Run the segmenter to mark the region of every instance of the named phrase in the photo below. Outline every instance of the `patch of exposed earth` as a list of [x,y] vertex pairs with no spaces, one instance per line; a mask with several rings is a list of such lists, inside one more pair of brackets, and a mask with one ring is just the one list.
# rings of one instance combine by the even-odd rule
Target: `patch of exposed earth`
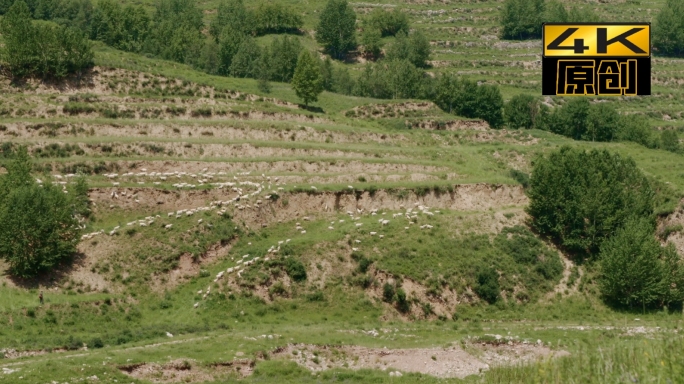
[[291,360],[313,372],[336,368],[363,369],[377,369],[392,372],[414,372],[442,378],[462,378],[488,370],[491,366],[510,365],[529,362],[539,359],[563,355],[565,351],[556,352],[542,345],[524,344],[519,343],[511,345],[474,345],[481,350],[479,358],[467,352],[459,346],[453,346],[446,348],[425,348],[403,349],[371,348],[359,346],[323,346],[303,344],[292,344],[279,348],[272,353],[273,358]]
[[204,382],[212,381],[229,376],[235,378],[248,376],[252,374],[254,366],[254,361],[246,359],[240,359],[207,365],[200,364],[194,360],[190,359],[177,359],[164,364],[154,363],[146,363],[125,365],[119,367],[121,372],[135,379],[149,381],[153,383],[181,383]]

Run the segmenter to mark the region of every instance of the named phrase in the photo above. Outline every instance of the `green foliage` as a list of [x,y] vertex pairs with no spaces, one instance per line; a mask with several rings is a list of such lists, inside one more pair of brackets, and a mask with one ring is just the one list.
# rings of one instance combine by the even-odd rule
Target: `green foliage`
[[400,9],[395,8],[389,12],[382,8],[373,8],[365,22],[364,32],[366,27],[380,32],[382,37],[389,36],[394,36],[401,32],[408,35],[410,28],[408,15]]
[[365,28],[361,35],[361,43],[363,46],[362,52],[366,58],[374,60],[379,57],[383,46],[381,39],[381,33],[379,29],[373,28]]
[[252,30],[254,25],[253,20],[253,15],[246,9],[242,0],[224,0],[219,3],[216,17],[211,23],[209,29],[210,34],[218,41],[223,33],[223,29],[228,26],[241,34],[245,34]]
[[386,282],[383,286],[383,301],[390,303],[394,302],[395,294],[395,290],[394,286]]
[[365,66],[364,70],[355,83],[352,93],[359,96],[390,99],[405,98],[419,98],[425,94],[425,86],[429,84],[429,80],[423,71],[417,68],[407,60],[384,60],[374,64],[369,63]]
[[316,61],[308,51],[302,51],[298,59],[297,64],[292,81],[292,87],[297,95],[308,106],[309,102],[317,101],[319,94],[323,91],[320,67]]
[[90,24],[90,38],[93,40],[99,40],[110,46],[126,51],[137,52],[142,51],[145,41],[149,37],[151,20],[144,8],[141,6],[128,5],[124,8],[120,3],[110,0],[105,0],[98,3],[94,10]]
[[673,247],[661,247],[654,235],[654,227],[652,221],[645,219],[631,219],[609,239],[602,243],[600,257],[600,268],[601,272],[599,283],[601,292],[608,301],[621,305],[633,307],[637,305],[642,307],[667,304],[671,302],[681,302],[684,297],[684,266]]
[[668,151],[672,152],[677,153],[681,152],[681,147],[677,133],[673,130],[663,130],[661,133],[661,148]]
[[356,15],[352,8],[348,4],[346,0],[328,0],[325,8],[321,13],[319,23],[316,28],[316,39],[333,58],[340,59],[349,51],[356,47],[355,29]]
[[398,288],[396,291],[396,302],[397,308],[400,312],[405,313],[409,312],[410,308],[410,304],[408,301],[407,296],[405,292],[402,288]]
[[535,119],[539,110],[539,102],[535,97],[528,94],[518,94],[505,104],[504,113],[506,123],[509,129],[531,129],[535,124]]
[[590,141],[613,141],[615,138],[620,126],[621,119],[614,106],[604,103],[599,103],[597,104],[591,105],[587,117],[586,132],[582,135],[582,139]]
[[0,31],[4,39],[4,46],[0,51],[0,59],[12,76],[18,78],[37,76],[44,78],[52,77],[61,78],[74,73],[81,75],[83,71],[93,65],[93,53],[89,42],[83,33],[74,28],[57,26],[45,23],[32,23],[28,6],[22,1],[17,1],[11,7],[0,23]]
[[268,65],[270,69],[270,80],[289,83],[292,79],[296,69],[299,56],[303,49],[299,39],[285,36],[281,38],[274,38],[270,48]]
[[304,264],[300,261],[296,259],[292,258],[288,258],[285,263],[285,268],[286,272],[291,279],[297,282],[300,282],[306,280],[307,276],[306,270]]
[[617,141],[628,141],[640,144],[649,148],[655,148],[658,146],[657,139],[649,125],[648,121],[644,116],[636,115],[625,115],[621,120],[619,129],[615,137]]
[[638,168],[632,159],[604,151],[593,150],[589,152],[563,147],[546,157],[540,157],[535,160],[529,188],[527,191],[530,201],[527,211],[531,216],[533,228],[541,234],[548,236],[570,251],[589,255],[597,253],[602,241],[623,225],[629,216],[649,217],[653,212],[653,191],[648,181]]
[[69,257],[75,252],[79,232],[71,200],[58,188],[49,183],[40,186],[31,178],[29,166],[31,162],[26,149],[22,147],[17,153],[16,158],[8,167],[8,173],[1,178],[2,194],[0,198],[0,256],[9,264],[11,274],[22,277],[32,277],[40,272],[48,270]]
[[407,60],[417,67],[424,68],[428,66],[427,61],[429,60],[431,52],[429,41],[420,31],[416,31],[408,35],[404,32],[398,33],[394,43],[388,48],[386,56],[388,60]]
[[504,39],[519,39],[517,40],[540,38],[542,31],[542,27],[544,8],[544,0],[505,0],[501,14],[501,37]]
[[162,0],[155,4],[155,12],[152,18],[152,24],[150,35],[145,44],[145,52],[178,62],[193,64],[201,56],[204,40],[201,30],[203,26],[202,13],[193,0]]
[[230,70],[234,56],[236,55],[243,41],[246,37],[240,30],[236,29],[231,26],[223,28],[218,40],[219,40],[218,53],[218,73],[222,75],[226,75],[230,74]]
[[253,29],[257,35],[261,35],[271,33],[296,32],[303,26],[303,22],[302,17],[280,4],[276,3],[265,2],[259,5],[254,12],[254,24]]
[[503,106],[503,98],[497,86],[491,85],[478,85],[477,83],[464,78],[457,78],[451,75],[443,75],[438,79],[433,100],[439,107],[445,111],[466,117],[483,119],[489,123],[491,127],[498,128],[502,126],[504,120],[502,112]]
[[663,55],[680,57],[684,55],[684,3],[676,0],[668,0],[660,11],[655,20],[653,34],[653,46],[657,52]]
[[244,77],[257,78],[259,73],[258,72],[260,68],[259,63],[262,54],[261,49],[252,37],[246,37],[242,42],[231,62],[230,70],[232,77]]
[[332,92],[334,88],[334,71],[332,61],[328,56],[321,63],[321,74],[322,84],[323,90],[330,91]]
[[474,288],[475,293],[481,298],[490,304],[494,304],[500,297],[499,276],[496,270],[490,267],[479,269],[476,276],[476,284]]
[[595,12],[590,8],[584,8],[570,7],[568,11],[562,3],[556,0],[552,0],[544,3],[544,22],[572,23],[585,22],[598,22],[600,21]]
[[519,183],[524,187],[522,188],[527,188],[529,185],[529,174],[526,173],[515,169],[511,169],[509,172],[510,176]]

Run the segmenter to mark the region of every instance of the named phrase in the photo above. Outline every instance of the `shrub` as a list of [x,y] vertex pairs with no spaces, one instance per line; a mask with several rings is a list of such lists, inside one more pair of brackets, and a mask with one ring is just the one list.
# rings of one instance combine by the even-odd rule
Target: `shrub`
[[501,37],[504,39],[520,39],[540,38],[542,33],[542,28],[544,5],[544,0],[505,0],[501,14]]
[[600,273],[599,285],[603,296],[612,303],[633,307],[640,304],[643,309],[647,306],[667,304],[672,301],[682,302],[684,290],[684,267],[680,258],[672,247],[661,247],[654,235],[654,226],[650,220],[642,218],[633,218],[626,222],[624,227],[617,231],[616,235],[602,243],[600,257]]
[[585,255],[596,254],[602,241],[623,225],[629,216],[647,217],[653,213],[653,201],[654,193],[648,181],[631,158],[625,158],[617,154],[611,154],[607,151],[593,150],[589,152],[568,147],[563,147],[547,156],[536,159],[530,180],[530,186],[527,191],[530,201],[527,211],[531,218],[532,227],[541,234],[549,236],[558,243],[573,252]]
[[672,130],[664,130],[661,134],[661,148],[671,152],[678,153],[681,151],[681,147],[678,136],[676,132]]
[[527,188],[529,185],[529,174],[526,173],[515,169],[511,169],[509,172],[510,177],[517,181],[519,183],[524,187],[522,188]]
[[306,270],[304,264],[300,261],[290,257],[285,263],[285,267],[286,271],[290,278],[297,282],[301,282],[307,278]]
[[407,297],[405,292],[402,288],[398,288],[396,292],[396,296],[397,300],[396,301],[398,310],[403,313],[407,313],[410,309],[410,304],[407,299]]
[[396,8],[391,11],[387,11],[381,8],[374,8],[369,15],[365,22],[367,26],[380,32],[382,37],[389,36],[394,36],[401,32],[408,34],[410,28],[408,16],[406,13]]
[[437,82],[432,100],[444,111],[466,117],[483,119],[489,123],[492,128],[499,128],[504,122],[502,111],[503,107],[503,99],[497,86],[491,85],[483,85],[479,86],[476,82],[450,75],[441,75]]
[[505,118],[508,128],[513,129],[529,129],[534,126],[535,118],[538,112],[539,106],[538,100],[533,96],[526,94],[520,94],[513,97],[509,102],[505,104],[504,111]]
[[391,303],[394,301],[395,295],[395,290],[394,286],[386,282],[383,286],[383,300],[386,302]]
[[325,297],[323,292],[319,290],[316,290],[316,291],[306,296],[306,300],[310,302],[321,302],[325,301]]
[[478,271],[476,277],[476,283],[474,290],[477,295],[488,303],[493,304],[500,298],[500,289],[498,280],[499,278],[497,271],[490,267],[483,268]]
[[267,2],[259,5],[254,13],[254,23],[253,28],[257,35],[272,33],[295,32],[304,25],[301,17],[290,9],[285,7],[280,4]]
[[95,338],[93,338],[88,345],[89,348],[97,349],[105,347],[104,346],[104,344],[101,338],[97,337]]
[[397,35],[395,42],[388,48],[386,58],[389,60],[407,60],[416,67],[421,68],[427,67],[427,61],[429,60],[431,52],[429,41],[419,30],[408,35],[403,32]]

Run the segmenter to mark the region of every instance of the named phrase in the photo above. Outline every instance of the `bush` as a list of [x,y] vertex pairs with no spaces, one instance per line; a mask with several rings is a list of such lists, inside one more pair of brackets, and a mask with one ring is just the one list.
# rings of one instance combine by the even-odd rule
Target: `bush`
[[481,298],[490,304],[494,304],[500,297],[499,276],[496,270],[490,267],[486,268],[483,268],[478,271],[476,277],[476,284],[474,288],[475,293]]
[[531,218],[532,227],[539,233],[550,237],[569,251],[584,255],[591,255],[597,252],[602,241],[623,225],[629,216],[649,217],[653,212],[653,201],[654,193],[648,181],[631,158],[626,158],[604,151],[593,150],[589,152],[568,147],[563,147],[547,156],[536,159],[530,180],[530,186],[527,191],[530,201],[527,211]]
[[104,346],[104,344],[101,338],[97,337],[95,338],[93,338],[88,345],[89,348],[97,349],[105,347]]
[[655,305],[659,306],[673,302],[681,302],[684,297],[684,265],[671,244],[667,247],[661,247],[654,235],[654,227],[652,221],[644,218],[633,218],[626,222],[624,227],[617,231],[616,235],[602,243],[600,257],[600,272],[599,286],[604,297],[611,303],[632,307],[639,305],[643,308]]
[[529,129],[533,127],[535,122],[535,119],[539,109],[539,101],[534,97],[527,94],[520,94],[513,97],[509,102],[505,104],[504,111],[505,118],[508,128],[513,129]]
[[364,29],[361,35],[361,43],[363,46],[363,53],[366,58],[375,60],[379,57],[383,46],[381,39],[381,32],[375,28],[370,27],[365,29]]
[[504,39],[519,39],[517,40],[540,38],[542,33],[542,28],[544,5],[544,0],[505,0],[501,14],[501,37]]
[[429,41],[419,30],[408,35],[402,32],[398,34],[394,43],[388,48],[386,56],[388,60],[407,60],[415,66],[419,68],[427,67],[427,61],[429,60],[431,52]]
[[270,3],[266,2],[258,6],[254,13],[254,22],[253,29],[257,35],[272,33],[295,32],[303,26],[303,21],[301,17],[288,8],[276,3]]
[[394,36],[401,32],[408,34],[410,28],[408,16],[406,13],[396,8],[391,11],[387,11],[382,8],[374,8],[369,15],[364,24],[369,28],[379,31],[382,37],[389,36]]
[[304,264],[300,261],[290,257],[286,260],[285,266],[286,272],[290,278],[297,282],[300,282],[306,280],[307,276],[306,270]]
[[661,134],[661,148],[668,151],[672,152],[677,153],[681,152],[681,147],[677,133],[673,130],[664,130]]
[[526,173],[515,169],[511,169],[509,172],[510,177],[511,177],[523,186],[523,188],[527,188],[529,185],[529,174]]
[[483,119],[489,123],[492,128],[499,128],[503,123],[503,98],[497,86],[491,85],[480,85],[467,79],[460,79],[450,75],[442,75],[437,82],[435,93],[432,99],[442,110],[462,116],[472,118],[479,118]]
[[407,299],[407,297],[405,292],[402,288],[398,288],[396,292],[397,304],[397,308],[400,312],[405,313],[409,312],[410,308],[410,304]]
[[395,290],[394,286],[386,282],[383,286],[383,300],[386,302],[391,303],[394,301],[395,295]]

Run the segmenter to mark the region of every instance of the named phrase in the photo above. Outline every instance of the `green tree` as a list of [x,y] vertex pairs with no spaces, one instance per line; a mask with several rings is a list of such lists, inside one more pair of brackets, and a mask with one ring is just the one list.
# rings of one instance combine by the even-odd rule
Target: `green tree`
[[505,0],[501,14],[501,37],[504,39],[520,39],[541,38],[541,33],[544,11],[544,0]]
[[653,45],[656,50],[663,55],[676,56],[684,56],[684,3],[677,0],[668,0],[656,17],[653,34]]
[[475,94],[475,100],[476,108],[474,116],[485,120],[493,128],[499,128],[503,125],[504,121],[502,112],[504,104],[503,103],[503,98],[498,87],[494,85],[488,85],[484,84],[477,87],[477,91]]
[[[75,252],[79,233],[76,220],[74,216],[76,205],[82,201],[82,196],[71,199],[58,188],[49,183],[39,186],[30,174],[31,162],[25,147],[21,147],[17,152],[16,157],[7,167],[8,173],[0,178],[1,191],[0,196],[0,256],[9,264],[11,274],[22,277],[31,277],[42,271],[48,270],[61,261],[68,258]],[[72,188],[82,194],[83,185]]]
[[307,107],[310,102],[317,101],[319,95],[322,91],[322,79],[319,65],[317,62],[308,51],[303,50],[298,59],[297,64],[292,81],[292,86],[297,96],[304,102]]
[[588,99],[584,98],[572,98],[562,107],[555,109],[549,119],[549,128],[552,132],[579,140],[584,136],[587,131],[587,120],[590,108],[590,103]]
[[620,126],[621,120],[620,116],[613,105],[605,103],[598,103],[590,106],[588,114],[587,113],[586,131],[582,136],[582,140],[609,142],[615,140]]
[[394,43],[388,48],[386,56],[388,60],[408,60],[417,67],[422,68],[427,67],[427,60],[429,60],[431,50],[429,41],[421,32],[417,31],[407,35],[403,33],[398,33]]
[[233,58],[237,53],[243,41],[246,37],[240,30],[232,28],[231,26],[226,26],[222,31],[219,39],[218,54],[218,73],[221,75],[229,75]]
[[387,11],[382,8],[374,8],[370,13],[364,24],[365,25],[364,30],[367,28],[371,28],[380,31],[382,36],[394,36],[401,32],[408,34],[410,28],[408,15],[400,9],[396,8],[390,11]]
[[38,57],[36,37],[36,31],[32,24],[30,11],[26,3],[22,1],[16,1],[9,9],[1,21],[1,30],[4,40],[4,49],[2,49],[2,60],[14,77],[22,77],[31,75],[36,71],[38,64]]
[[243,34],[245,34],[253,30],[254,26],[253,18],[253,14],[246,9],[242,0],[224,0],[218,5],[216,18],[210,23],[209,32],[212,37],[218,42],[223,32],[223,29],[227,26]]
[[368,58],[374,60],[380,56],[383,45],[381,39],[381,34],[379,30],[375,28],[367,28],[362,31],[361,37],[361,43],[363,47],[362,53]]
[[270,78],[275,81],[284,82],[290,82],[294,74],[299,56],[303,49],[299,39],[286,36],[281,37],[283,38],[275,38],[271,44],[270,53],[270,68],[271,73]]
[[258,63],[262,54],[261,49],[254,39],[252,37],[248,37],[243,40],[240,46],[232,61],[230,69],[232,77],[246,77],[257,78],[259,68]]
[[510,101],[505,104],[504,111],[505,118],[508,128],[513,129],[529,129],[533,127],[535,123],[535,118],[539,110],[539,101],[533,96],[526,94],[520,94],[513,97]]
[[642,218],[629,219],[622,228],[618,230],[614,236],[603,242],[600,253],[600,272],[599,284],[601,292],[606,299],[612,302],[627,306],[639,305],[644,307],[665,301],[669,292],[668,282],[668,265],[660,259],[664,251],[655,238],[653,224],[650,220]]
[[629,141],[643,145],[650,148],[653,148],[657,146],[654,133],[650,126],[648,119],[644,116],[638,115],[625,115],[621,117],[620,125],[615,138],[620,141]]
[[357,45],[355,35],[356,14],[348,4],[346,0],[329,0],[324,9],[321,13],[319,23],[316,28],[316,40],[323,45],[326,51],[334,58],[340,59],[349,51],[354,49]]
[[297,32],[303,25],[302,17],[288,8],[278,3],[261,3],[256,9],[254,13],[254,24],[253,29],[257,35],[272,33]]
[[582,256],[596,254],[602,242],[623,225],[630,216],[649,217],[653,212],[654,192],[650,184],[631,158],[627,158],[604,151],[593,150],[589,152],[565,146],[547,156],[535,159],[527,193],[531,201],[526,210],[530,216],[532,227],[542,235],[548,236],[565,248]]

